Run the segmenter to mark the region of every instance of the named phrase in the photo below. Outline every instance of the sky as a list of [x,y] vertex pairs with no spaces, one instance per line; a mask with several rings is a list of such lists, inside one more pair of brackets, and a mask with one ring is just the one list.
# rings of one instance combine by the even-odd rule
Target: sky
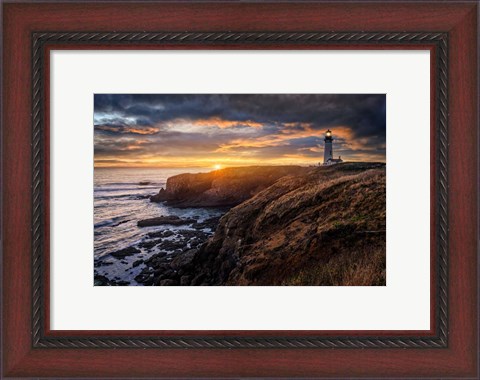
[[184,94],[94,94],[94,123],[95,167],[217,167],[256,165],[313,165],[323,162],[324,134],[328,128],[333,132],[333,156],[348,161],[386,161],[386,96],[382,94]]

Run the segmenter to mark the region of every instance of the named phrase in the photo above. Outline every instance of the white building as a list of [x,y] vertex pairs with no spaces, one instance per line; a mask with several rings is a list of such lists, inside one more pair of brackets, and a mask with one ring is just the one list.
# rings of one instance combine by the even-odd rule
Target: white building
[[331,165],[343,162],[340,155],[338,159],[333,159],[333,141],[332,132],[329,130],[327,130],[325,136],[324,143],[325,141],[324,154],[324,160],[323,165]]

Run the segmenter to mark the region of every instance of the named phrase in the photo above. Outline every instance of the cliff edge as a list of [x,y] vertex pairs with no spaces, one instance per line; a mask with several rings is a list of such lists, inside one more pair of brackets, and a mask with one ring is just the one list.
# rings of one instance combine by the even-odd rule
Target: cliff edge
[[166,187],[150,198],[151,202],[165,202],[169,205],[176,207],[229,207],[237,205],[270,186],[280,178],[289,175],[298,175],[306,172],[308,168],[297,166],[251,166],[247,167],[237,167],[221,169],[207,173],[185,174],[176,175],[167,179]]

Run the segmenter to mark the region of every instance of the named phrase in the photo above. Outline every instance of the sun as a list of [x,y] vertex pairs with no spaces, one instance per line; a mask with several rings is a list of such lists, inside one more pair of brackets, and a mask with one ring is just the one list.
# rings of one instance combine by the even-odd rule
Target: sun
[[222,168],[223,167],[219,164],[216,164],[212,167],[216,170],[218,170]]

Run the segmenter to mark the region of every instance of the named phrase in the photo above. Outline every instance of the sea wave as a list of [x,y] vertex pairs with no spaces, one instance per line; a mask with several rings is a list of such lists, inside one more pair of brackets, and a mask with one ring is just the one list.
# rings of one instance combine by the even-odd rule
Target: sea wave
[[106,192],[125,191],[129,191],[136,190],[140,191],[152,189],[157,189],[157,190],[162,186],[143,186],[131,185],[133,186],[125,187],[108,187],[98,186],[94,187],[94,191],[97,192]]
[[[121,185],[136,186],[142,187],[149,186],[158,186],[163,184],[164,186],[165,182],[166,181],[162,181],[158,182],[145,180],[146,181],[139,181],[119,182],[105,182],[100,185],[103,186],[123,186]],[[148,182],[148,184],[144,185],[139,184],[142,182]]]
[[94,224],[94,229],[107,226],[117,224],[123,220],[125,220],[125,217],[123,216],[118,216],[120,217],[116,217],[109,219],[103,220]]
[[95,194],[95,199],[98,201],[102,200],[117,199],[129,199],[136,200],[146,198],[148,198],[149,195],[153,195],[153,193],[151,194],[147,193],[147,194],[142,193],[130,194],[110,195],[100,195],[96,193]]

